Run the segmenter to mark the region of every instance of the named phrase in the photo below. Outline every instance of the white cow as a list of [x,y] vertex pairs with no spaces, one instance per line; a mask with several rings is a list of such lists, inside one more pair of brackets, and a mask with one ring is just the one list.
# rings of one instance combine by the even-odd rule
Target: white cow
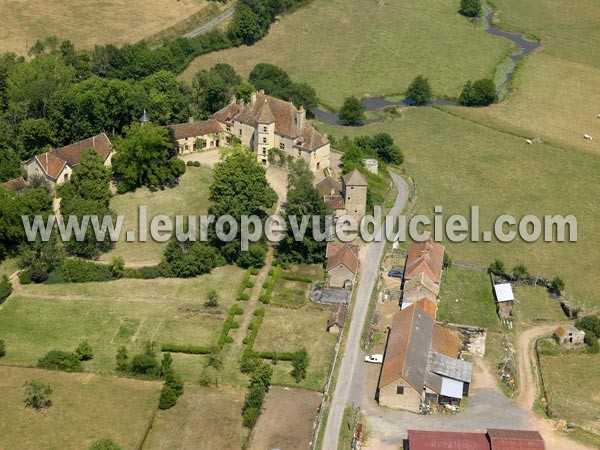
[[592,136],[588,134],[584,134],[584,138],[587,140],[592,141],[593,137]]
[[529,139],[526,139],[526,143],[529,145],[533,145],[533,141]]

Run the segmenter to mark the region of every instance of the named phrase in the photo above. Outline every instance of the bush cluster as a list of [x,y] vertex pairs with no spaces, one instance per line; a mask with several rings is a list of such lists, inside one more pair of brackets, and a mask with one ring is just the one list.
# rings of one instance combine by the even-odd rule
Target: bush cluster
[[243,423],[245,427],[253,428],[260,414],[264,399],[266,393],[270,387],[273,370],[270,366],[264,363],[260,362],[254,368],[251,373],[250,382],[242,410]]
[[11,295],[12,291],[12,283],[11,283],[6,275],[4,275],[0,281],[0,304],[4,303],[5,300]]
[[222,349],[225,343],[233,343],[233,338],[228,335],[229,331],[239,327],[239,323],[234,320],[235,316],[243,314],[243,309],[237,305],[233,305],[229,312],[225,321],[222,328],[218,341],[217,346],[219,350]]
[[64,282],[71,283],[100,282],[113,280],[114,278],[110,265],[103,265],[81,259],[68,259],[64,259],[59,268],[60,273]]
[[265,292],[260,296],[259,301],[264,304],[269,304],[271,299],[272,294],[276,283],[280,275],[280,266],[278,265],[273,269],[269,271],[270,276],[269,280],[264,283],[263,287],[265,288]]
[[199,346],[194,346],[174,344],[162,344],[161,349],[162,352],[180,353],[191,354],[208,354],[212,351],[209,347]]

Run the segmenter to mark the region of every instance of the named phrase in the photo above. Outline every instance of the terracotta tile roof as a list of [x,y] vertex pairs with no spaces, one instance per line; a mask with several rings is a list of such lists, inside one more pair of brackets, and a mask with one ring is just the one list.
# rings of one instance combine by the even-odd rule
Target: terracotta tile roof
[[333,210],[341,210],[345,208],[345,204],[344,199],[341,195],[325,195],[323,198],[324,202],[330,206]]
[[434,321],[420,306],[414,304],[394,314],[381,374],[380,387],[384,387],[402,378],[420,393],[425,385],[428,357],[432,337]]
[[342,190],[342,186],[341,182],[330,176],[328,176],[316,184],[316,188],[320,195],[324,196],[336,194],[341,195]]
[[3,183],[3,185],[6,190],[19,192],[24,190],[27,188],[27,184],[25,180],[21,177],[15,179],[7,181],[8,182]]
[[407,293],[414,290],[421,291],[426,290],[438,297],[440,288],[423,272],[421,272],[406,282],[403,289],[404,292]]
[[327,324],[327,329],[334,325],[338,325],[339,327],[343,327],[345,323],[347,313],[347,309],[345,305],[341,304],[337,304],[332,306],[329,318]]
[[490,450],[490,445],[486,436],[482,433],[447,432],[435,431],[408,430],[408,440],[410,450]]
[[235,117],[239,114],[242,107],[240,104],[234,102],[229,104],[222,109],[211,115],[210,117],[221,122],[229,123],[233,121],[234,117]]
[[545,450],[545,444],[543,439],[539,432],[535,431],[507,430],[499,429],[488,429],[487,431],[491,444],[491,450]]
[[65,166],[68,165],[66,161],[57,157],[51,152],[48,152],[41,154],[34,157],[45,173],[50,177],[54,179],[57,179]]
[[112,150],[112,145],[105,133],[100,134],[72,144],[49,151],[55,156],[67,162],[71,166],[77,165],[86,151],[90,149],[95,149],[106,161]]
[[268,99],[265,98],[264,102],[260,108],[259,112],[256,118],[256,122],[264,124],[270,124],[275,122],[275,117],[269,105]]
[[409,251],[405,271],[405,279],[410,280],[422,272],[430,278],[435,283],[439,284],[441,280],[441,276],[443,265],[444,246],[434,242],[431,238],[423,242],[412,242],[409,247]]
[[573,335],[584,334],[586,333],[573,326],[559,326],[554,332],[555,335],[560,338],[564,337],[567,333],[572,333]]
[[455,358],[459,355],[459,351],[462,346],[462,342],[455,332],[439,323],[434,323],[431,347],[432,351],[454,358]]
[[342,249],[342,248],[346,246],[350,248],[358,257],[360,249],[359,245],[345,243],[337,241],[329,241],[326,250],[326,258],[332,256]]
[[316,150],[327,144],[328,142],[321,134],[316,131],[312,125],[307,121],[301,131],[297,146],[301,147],[310,151]]
[[225,131],[225,127],[220,123],[213,119],[208,119],[210,120],[194,122],[170,125],[168,127],[172,134],[172,137],[176,140],[202,136],[210,134],[214,134]]
[[326,270],[328,271],[340,265],[341,264],[348,268],[352,273],[356,274],[358,269],[358,259],[355,253],[348,245],[344,245],[342,248],[330,257],[329,257]]
[[437,311],[437,304],[427,298],[421,298],[415,303],[417,304],[431,317],[435,320]]
[[368,184],[366,179],[362,173],[358,169],[354,169],[343,177],[344,184],[348,186],[367,186]]

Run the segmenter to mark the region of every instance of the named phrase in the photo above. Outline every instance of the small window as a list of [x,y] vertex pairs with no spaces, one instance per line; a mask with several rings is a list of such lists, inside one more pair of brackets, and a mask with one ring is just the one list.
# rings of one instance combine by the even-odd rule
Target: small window
[[231,132],[231,127],[232,126],[228,125],[226,127],[227,132]]
[[64,174],[64,181],[68,181],[69,179],[69,174]]
[[263,143],[267,144],[265,143],[267,143],[267,138],[265,137],[263,137]]
[[397,386],[396,391],[397,395],[404,395],[404,386],[399,386],[401,385]]
[[240,128],[239,132],[239,136],[242,137],[242,131]]
[[284,143],[280,143],[279,147],[280,147],[281,150],[285,150],[285,145]]
[[267,127],[263,127],[263,132],[266,133],[268,132],[268,128]]

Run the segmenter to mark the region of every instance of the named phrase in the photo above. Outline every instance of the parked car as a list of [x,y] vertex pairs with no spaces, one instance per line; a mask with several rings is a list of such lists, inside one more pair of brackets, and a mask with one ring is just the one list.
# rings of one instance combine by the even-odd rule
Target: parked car
[[391,270],[388,272],[388,276],[390,277],[397,278],[402,278],[403,276],[403,272],[398,270]]
[[381,364],[383,361],[383,355],[381,354],[372,354],[374,355],[369,355],[365,356],[365,362],[372,363],[376,363]]

